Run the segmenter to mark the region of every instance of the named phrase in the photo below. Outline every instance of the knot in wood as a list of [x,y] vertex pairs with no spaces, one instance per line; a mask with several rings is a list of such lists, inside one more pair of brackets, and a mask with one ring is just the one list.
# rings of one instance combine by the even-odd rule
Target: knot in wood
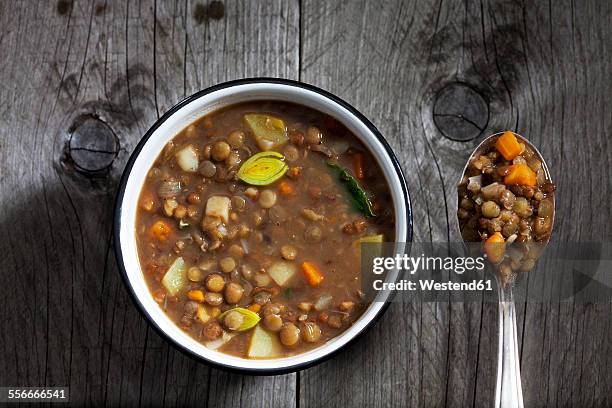
[[74,165],[77,171],[86,174],[96,174],[108,170],[111,166],[116,158],[119,151],[119,142],[117,137],[109,125],[96,116],[90,115],[84,115],[77,118],[71,127],[69,133],[69,139],[67,155]]
[[489,119],[489,107],[488,103],[479,91],[467,84],[459,82],[454,82],[445,86],[439,91],[434,99],[433,116],[434,123],[444,137],[456,141],[468,141],[476,138],[486,129]]
[[215,20],[219,20],[224,17],[225,11],[224,4],[220,1],[214,0],[207,6],[200,4],[196,4],[193,14],[193,17],[198,25],[203,23],[210,19]]

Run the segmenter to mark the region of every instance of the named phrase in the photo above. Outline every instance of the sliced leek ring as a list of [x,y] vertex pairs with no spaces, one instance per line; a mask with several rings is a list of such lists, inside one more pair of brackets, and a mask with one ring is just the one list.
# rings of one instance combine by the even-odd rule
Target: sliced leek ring
[[241,314],[244,318],[243,323],[236,331],[245,331],[250,329],[257,325],[260,320],[260,316],[254,312],[250,310],[241,307],[237,307],[228,310],[222,313],[218,317],[219,321],[223,321],[223,320],[228,313],[233,311]]
[[238,178],[248,184],[255,185],[267,185],[272,183],[281,178],[287,171],[288,167],[284,160],[284,156],[277,152],[269,151],[255,154],[243,163],[238,172]]

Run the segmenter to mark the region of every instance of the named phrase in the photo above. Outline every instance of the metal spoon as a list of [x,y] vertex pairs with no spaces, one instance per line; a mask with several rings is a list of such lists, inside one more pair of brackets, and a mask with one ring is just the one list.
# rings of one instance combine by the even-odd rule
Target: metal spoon
[[[494,274],[498,285],[499,308],[498,365],[495,398],[495,408],[523,407],[523,401],[521,385],[520,369],[516,322],[516,311],[512,291],[516,277],[515,275],[502,279],[496,270]],[[503,133],[496,133],[486,138],[478,145],[470,156],[462,173],[461,181],[466,174],[469,164],[475,157],[491,150],[497,139]],[[551,181],[549,170],[540,152],[527,139],[515,133],[518,140],[531,148],[541,163],[546,180]],[[554,194],[552,200],[553,208],[552,221],[554,225]],[[549,240],[541,243],[541,250],[545,247]],[[551,223],[551,232],[553,226]]]

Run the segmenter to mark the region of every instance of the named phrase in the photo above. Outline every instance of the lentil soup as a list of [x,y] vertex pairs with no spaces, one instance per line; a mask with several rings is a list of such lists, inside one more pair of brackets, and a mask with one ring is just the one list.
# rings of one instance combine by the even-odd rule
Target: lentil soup
[[361,291],[359,243],[394,241],[395,228],[391,194],[381,170],[372,156],[356,137],[335,119],[304,106],[282,102],[258,101],[235,105],[216,111],[194,122],[169,141],[150,170],[141,191],[137,219],[136,236],[140,262],[152,296],[169,317],[192,337],[209,348],[244,358],[265,359],[291,356],[318,347],[347,329],[368,307]]
[[519,273],[525,273],[532,270],[541,251],[550,238],[553,224],[556,186],[547,176],[544,166],[533,149],[521,141],[513,132],[507,131],[500,135],[483,151],[471,160],[458,189],[458,197],[459,207],[457,213],[463,238],[467,242],[482,242],[489,261],[495,265],[503,283],[508,282]]

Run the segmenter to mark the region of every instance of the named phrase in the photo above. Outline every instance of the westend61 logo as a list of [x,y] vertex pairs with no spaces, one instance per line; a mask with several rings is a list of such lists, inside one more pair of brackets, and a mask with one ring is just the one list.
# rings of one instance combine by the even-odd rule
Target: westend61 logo
[[462,274],[467,271],[482,271],[485,266],[485,258],[481,256],[479,257],[450,257],[428,256],[422,254],[418,257],[413,257],[406,254],[386,257],[375,257],[372,261],[372,273],[379,275],[388,271],[396,269],[410,273],[412,275],[416,273],[420,270],[425,271],[451,271],[458,274]]

